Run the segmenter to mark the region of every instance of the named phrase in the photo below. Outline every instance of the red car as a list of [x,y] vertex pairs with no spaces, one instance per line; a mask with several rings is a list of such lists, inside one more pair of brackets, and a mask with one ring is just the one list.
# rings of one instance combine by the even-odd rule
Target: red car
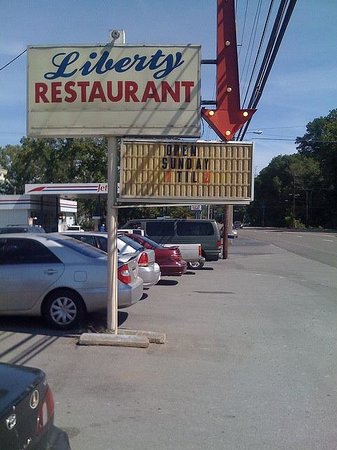
[[125,233],[129,237],[137,242],[147,249],[151,249],[155,251],[155,259],[156,263],[160,266],[161,274],[164,276],[179,276],[185,273],[187,269],[187,262],[182,259],[179,247],[175,246],[165,247],[162,245],[145,236],[143,236],[136,234]]

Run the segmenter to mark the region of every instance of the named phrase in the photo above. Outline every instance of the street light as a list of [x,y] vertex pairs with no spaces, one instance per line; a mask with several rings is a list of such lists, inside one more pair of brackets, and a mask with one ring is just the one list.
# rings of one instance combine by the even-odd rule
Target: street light
[[245,132],[247,133],[258,134],[258,135],[263,134],[263,131],[261,130],[254,130],[250,131]]

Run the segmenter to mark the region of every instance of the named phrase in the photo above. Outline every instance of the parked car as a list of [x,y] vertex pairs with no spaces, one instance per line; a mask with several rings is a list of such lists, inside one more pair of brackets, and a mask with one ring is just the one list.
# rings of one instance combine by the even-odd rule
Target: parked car
[[[229,229],[228,234],[228,239],[233,239],[238,238],[238,233],[237,229],[233,225],[231,229]],[[221,240],[222,238],[223,240],[224,228],[222,225],[219,231],[220,231]]]
[[[132,255],[137,257],[139,269],[138,273],[143,282],[144,287],[149,287],[158,283],[161,276],[160,266],[155,261],[155,254],[153,250],[147,250],[141,245],[129,238],[121,235],[117,239],[117,246],[119,258],[128,258]],[[80,232],[78,233],[74,232],[67,234],[67,231],[65,234],[71,237],[91,245],[107,252],[108,238],[108,234],[103,232]]]
[[[205,263],[205,259],[202,255],[202,248],[201,244],[194,244],[188,243],[190,244],[178,244],[179,249],[181,253],[182,257],[187,263],[187,267],[194,270],[198,269],[202,269]],[[164,246],[171,246],[168,244],[164,244]]]
[[1,227],[0,230],[0,234],[17,233],[45,233],[45,231],[43,227],[38,225],[28,225],[22,224],[24,225],[8,225],[5,227]]
[[0,448],[6,450],[15,450],[28,449],[32,450],[47,449],[55,449],[70,450],[69,440],[66,433],[54,425],[54,401],[51,389],[47,382],[45,373],[41,369],[20,366],[4,363],[0,363]]
[[187,244],[192,243],[197,244],[201,244],[202,248],[202,255],[206,261],[218,261],[221,242],[218,226],[215,220],[205,219],[174,219],[165,217],[157,219],[140,219],[130,220],[120,228],[125,229],[136,228],[140,227],[144,230],[145,234],[155,241],[162,244]]
[[[186,261],[188,269],[202,269],[205,263],[205,259],[202,255],[202,248],[201,244],[195,244],[190,243],[188,244],[178,244],[173,247],[178,247],[181,255],[182,260]],[[138,232],[132,232],[135,230],[129,229],[119,229],[118,232],[120,234],[133,234],[138,235],[145,236],[144,230],[140,229],[134,229]],[[155,243],[164,247],[172,247],[172,244],[160,244],[152,239],[151,240]],[[163,270],[161,275],[164,275]],[[149,240],[150,238],[147,236]]]
[[145,236],[142,236],[138,234],[131,234],[129,233],[126,235],[147,249],[154,250],[155,254],[155,261],[159,264],[160,268],[161,274],[165,276],[176,275],[174,276],[179,276],[185,273],[187,269],[187,263],[184,259],[183,261],[179,247],[180,246],[173,246],[165,247],[162,245]]
[[[51,326],[61,329],[67,329],[79,324],[88,312],[107,308],[107,257],[105,253],[76,240],[58,233],[34,234],[9,234],[0,236],[0,315],[42,315]],[[140,300],[143,294],[143,280],[137,276],[137,261],[133,259],[127,262],[118,262],[118,304],[119,308],[128,307]]]
[[140,244],[134,241],[128,237],[124,235],[120,235],[117,239],[118,243],[117,246],[121,253],[129,253],[133,247],[135,253],[139,253],[138,259],[139,271],[139,276],[143,278],[144,286],[150,287],[149,286],[157,284],[161,278],[160,266],[156,263],[155,258],[155,254],[154,250],[145,248]]
[[235,229],[233,228],[230,232],[229,230],[228,237],[229,239],[233,239],[238,238],[238,234],[237,229]]

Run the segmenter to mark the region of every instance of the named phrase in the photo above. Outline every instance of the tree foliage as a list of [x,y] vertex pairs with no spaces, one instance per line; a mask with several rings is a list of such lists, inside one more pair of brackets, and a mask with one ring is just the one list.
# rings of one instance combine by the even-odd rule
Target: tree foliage
[[[310,226],[337,227],[337,108],[326,116],[317,118],[307,124],[305,136],[296,138],[298,152],[292,155],[280,155],[273,158],[269,165],[261,171],[255,180],[255,200],[244,212],[240,212],[246,221],[256,225],[269,226]],[[22,138],[21,145],[0,147],[0,166],[8,171],[6,181],[0,186],[1,192],[6,194],[23,193],[25,184],[44,183],[86,183],[107,181],[107,139],[38,139]],[[120,223],[124,223],[130,218],[170,215],[176,217],[191,217],[191,211],[188,207],[166,208],[152,206],[148,208],[122,208],[119,212]],[[104,216],[106,212],[106,201],[103,197],[98,200],[84,200],[79,203],[79,213],[83,223],[90,222],[92,216],[98,212]]]
[[12,186],[15,187],[17,192],[24,192],[24,184],[44,183],[95,182],[105,181],[107,177],[106,171],[107,163],[107,145],[104,139],[39,139],[23,138],[21,141],[21,146],[12,147],[8,146],[1,150],[1,163],[8,171],[7,178]]
[[333,110],[327,116],[315,119],[307,125],[307,131],[303,137],[297,137],[298,153],[291,155],[280,155],[272,159],[269,165],[261,171],[255,182],[255,202],[248,208],[251,220],[255,224],[270,226],[312,226],[337,227],[337,110]]

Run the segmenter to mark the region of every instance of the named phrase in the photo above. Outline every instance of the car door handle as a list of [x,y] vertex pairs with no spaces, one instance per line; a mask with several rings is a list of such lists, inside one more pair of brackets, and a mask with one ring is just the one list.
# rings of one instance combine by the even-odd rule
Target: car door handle
[[49,269],[43,272],[47,275],[52,275],[58,272],[58,270],[54,269]]

